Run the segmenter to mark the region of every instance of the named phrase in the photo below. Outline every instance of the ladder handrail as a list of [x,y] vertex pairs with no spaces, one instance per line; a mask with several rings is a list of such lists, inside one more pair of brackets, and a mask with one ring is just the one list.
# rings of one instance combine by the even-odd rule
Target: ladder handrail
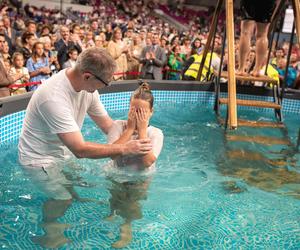
[[212,39],[217,28],[217,23],[218,19],[221,9],[222,5],[224,0],[218,0],[217,6],[216,6],[212,21],[210,28],[210,31],[208,36],[206,46],[205,44],[204,50],[202,56],[202,58],[199,69],[196,79],[198,81],[200,81],[204,65],[211,43]]

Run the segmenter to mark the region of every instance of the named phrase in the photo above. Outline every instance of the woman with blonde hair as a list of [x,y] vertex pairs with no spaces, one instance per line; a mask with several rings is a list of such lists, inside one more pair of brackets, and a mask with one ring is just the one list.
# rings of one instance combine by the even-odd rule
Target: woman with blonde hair
[[[27,68],[25,67],[24,66],[24,58],[23,54],[19,52],[15,52],[13,55],[12,60],[13,65],[10,70],[9,73],[13,79],[14,83],[12,84],[17,85],[21,85],[28,82],[30,78],[30,76]],[[11,95],[14,95],[23,94],[27,92],[25,88],[26,87],[13,87],[11,90]]]
[[114,80],[121,80],[126,78],[126,74],[128,69],[127,60],[127,54],[129,50],[129,49],[125,44],[122,39],[122,33],[120,28],[116,27],[113,32],[112,37],[112,38],[109,42],[107,48],[108,53],[113,57],[116,62],[117,67],[115,73],[118,73],[114,75]]

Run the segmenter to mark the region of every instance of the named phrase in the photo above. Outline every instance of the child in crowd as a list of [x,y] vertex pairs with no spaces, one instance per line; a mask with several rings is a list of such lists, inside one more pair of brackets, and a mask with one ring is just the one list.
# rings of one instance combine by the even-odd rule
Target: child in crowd
[[[13,55],[12,59],[13,65],[9,72],[14,81],[14,85],[21,85],[28,82],[30,78],[30,76],[27,68],[25,67],[24,66],[24,58],[23,54],[19,52],[15,52]],[[21,88],[15,87],[14,86],[11,90],[11,95],[16,95],[26,93],[26,88],[24,87],[19,87]]]
[[[39,42],[36,42],[33,46],[32,55],[28,60],[26,66],[29,72],[30,76],[30,82],[39,82],[42,80],[49,78],[51,71],[49,66],[49,62],[48,58],[44,53],[44,47],[43,43]],[[28,91],[32,91],[37,89],[38,85],[32,85],[34,86],[29,86]]]

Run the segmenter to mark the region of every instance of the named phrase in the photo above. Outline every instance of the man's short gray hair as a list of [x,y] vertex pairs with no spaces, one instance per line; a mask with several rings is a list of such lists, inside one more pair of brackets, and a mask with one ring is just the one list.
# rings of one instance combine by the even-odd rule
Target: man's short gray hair
[[80,54],[76,62],[75,69],[76,69],[83,73],[84,72],[90,72],[90,73],[100,77],[104,80],[109,82],[112,78],[113,74],[116,69],[116,63],[115,61],[105,49],[97,48],[98,47],[93,47],[85,50]]

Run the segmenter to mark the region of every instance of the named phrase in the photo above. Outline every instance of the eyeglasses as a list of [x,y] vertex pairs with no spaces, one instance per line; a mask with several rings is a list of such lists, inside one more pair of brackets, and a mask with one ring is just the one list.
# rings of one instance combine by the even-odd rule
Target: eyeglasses
[[102,77],[97,76],[94,74],[90,72],[86,72],[88,73],[95,77],[96,79],[100,81],[106,86],[110,86],[110,83],[109,83],[101,78]]

